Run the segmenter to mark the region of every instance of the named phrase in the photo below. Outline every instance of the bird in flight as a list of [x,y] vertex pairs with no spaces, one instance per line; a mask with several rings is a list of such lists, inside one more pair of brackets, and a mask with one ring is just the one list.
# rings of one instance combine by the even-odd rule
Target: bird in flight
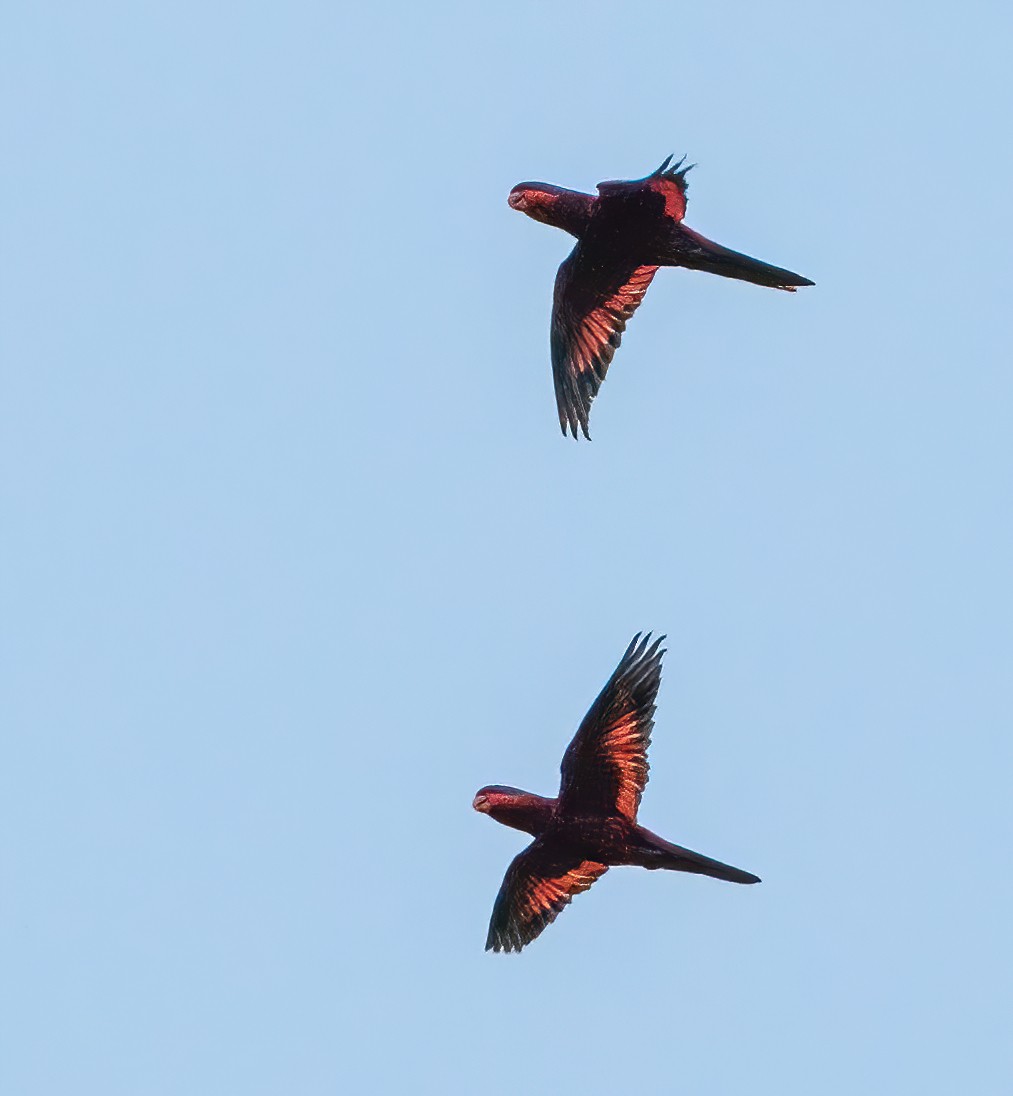
[[635,636],[616,669],[582,721],[562,760],[559,798],[552,799],[498,784],[484,787],[474,797],[473,808],[536,839],[511,862],[495,902],[485,948],[494,951],[520,951],[548,926],[575,895],[587,890],[610,866],[629,865],[694,873],[743,884],[759,883],[757,876],[670,843],[638,824],[637,813],[648,775],[647,751],[654,721],[661,670],[663,636],[652,642],[650,633]]
[[559,419],[563,434],[571,433],[576,439],[578,427],[587,439],[590,408],[629,321],[661,266],[687,267],[792,292],[798,287],[814,285],[809,279],[728,249],[709,240],[684,225],[687,186],[683,159],[673,165],[671,155],[650,175],[642,180],[601,182],[596,196],[538,182],[520,183],[511,190],[507,204],[539,221],[562,229],[577,238],[577,245],[559,268],[555,283],[550,333],[551,360]]

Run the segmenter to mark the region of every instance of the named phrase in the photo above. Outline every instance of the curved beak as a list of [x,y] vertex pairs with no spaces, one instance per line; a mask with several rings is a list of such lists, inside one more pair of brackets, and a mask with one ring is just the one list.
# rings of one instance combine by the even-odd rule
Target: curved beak
[[525,196],[522,191],[512,191],[508,198],[508,204],[510,208],[524,212],[527,205]]
[[487,797],[481,794],[477,794],[474,799],[472,805],[474,810],[484,813],[488,813],[489,805]]

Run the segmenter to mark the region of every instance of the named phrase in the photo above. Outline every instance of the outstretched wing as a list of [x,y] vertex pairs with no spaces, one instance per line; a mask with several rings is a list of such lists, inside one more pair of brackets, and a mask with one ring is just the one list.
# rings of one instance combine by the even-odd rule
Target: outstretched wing
[[619,197],[624,198],[638,191],[642,195],[646,191],[660,198],[660,202],[652,202],[664,216],[678,222],[685,217],[687,181],[685,175],[694,165],[685,165],[685,157],[672,165],[673,156],[669,156],[655,171],[643,179],[601,182],[597,188],[602,198]]
[[641,302],[657,270],[657,266],[613,266],[597,261],[579,244],[561,265],[556,277],[550,341],[553,373],[559,421],[564,435],[569,431],[576,439],[578,426],[587,439],[590,406],[602,383],[628,321]]
[[542,837],[537,839],[513,860],[507,871],[494,906],[485,948],[494,951],[519,951],[538,936],[556,917],[575,895],[587,890],[607,869],[607,865],[595,861],[585,860],[569,851],[551,838]]
[[577,815],[620,815],[635,823],[642,793],[648,779],[647,751],[653,727],[657,693],[660,683],[664,635],[651,643],[651,634],[635,636],[615,671],[586,715],[562,760],[559,812]]

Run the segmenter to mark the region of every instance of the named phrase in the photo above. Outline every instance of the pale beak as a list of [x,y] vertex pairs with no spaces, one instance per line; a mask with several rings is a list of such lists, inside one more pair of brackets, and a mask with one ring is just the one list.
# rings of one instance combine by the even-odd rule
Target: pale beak
[[480,794],[475,796],[472,806],[477,811],[484,813],[488,812],[489,806],[487,797]]

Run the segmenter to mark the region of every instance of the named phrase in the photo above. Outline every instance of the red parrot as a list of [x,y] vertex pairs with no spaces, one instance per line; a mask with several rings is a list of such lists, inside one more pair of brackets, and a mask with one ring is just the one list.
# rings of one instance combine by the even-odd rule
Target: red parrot
[[575,895],[588,889],[610,866],[629,865],[694,873],[743,884],[761,882],[757,876],[670,843],[638,824],[637,814],[649,767],[646,756],[654,721],[661,670],[663,636],[652,642],[650,633],[635,636],[616,669],[582,721],[562,760],[559,798],[552,799],[498,784],[484,787],[475,796],[472,807],[503,824],[529,833],[536,839],[511,862],[495,902],[485,947],[494,951],[520,951],[550,924]]
[[556,276],[550,334],[551,357],[559,420],[564,436],[569,430],[576,439],[578,426],[587,439],[589,411],[627,324],[661,266],[686,267],[793,292],[796,287],[814,285],[809,279],[720,246],[685,226],[686,186],[684,159],[671,166],[671,155],[650,175],[642,180],[601,182],[596,196],[534,181],[519,184],[511,190],[507,204],[537,220],[562,229],[577,238],[577,245],[560,267]]

